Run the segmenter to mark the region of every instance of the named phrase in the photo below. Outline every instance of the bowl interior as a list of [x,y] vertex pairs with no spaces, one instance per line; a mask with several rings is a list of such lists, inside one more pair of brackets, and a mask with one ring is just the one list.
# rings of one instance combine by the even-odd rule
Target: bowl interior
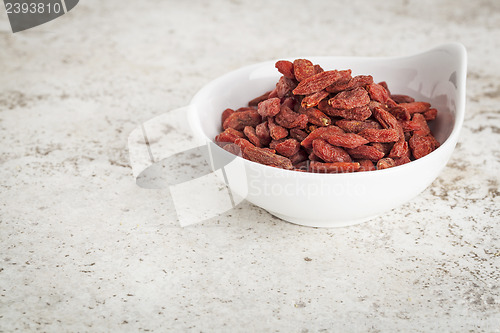
[[[328,57],[302,57],[322,66],[325,70],[340,69],[352,69],[353,75],[373,75],[375,82],[386,81],[391,93],[409,95],[420,101],[430,102],[438,111],[438,118],[431,123],[431,131],[442,145],[455,131],[457,136],[463,120],[465,96],[466,57],[464,48],[459,44],[447,44],[426,52],[411,56],[395,58]],[[248,101],[274,88],[281,74],[274,68],[275,60],[245,67],[227,74],[213,81],[204,87],[192,100],[192,115],[189,119],[195,135],[204,142],[211,140],[222,130],[220,120],[221,112],[227,108],[235,109],[247,105]]]

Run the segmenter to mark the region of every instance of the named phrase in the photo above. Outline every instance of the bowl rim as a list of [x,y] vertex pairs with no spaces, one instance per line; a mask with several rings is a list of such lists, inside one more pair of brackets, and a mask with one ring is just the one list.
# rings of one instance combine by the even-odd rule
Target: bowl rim
[[[279,173],[284,172],[290,172],[296,175],[303,175],[306,177],[334,177],[338,178],[345,177],[364,177],[361,175],[379,175],[402,172],[407,169],[412,169],[417,168],[422,164],[436,156],[446,149],[453,151],[458,139],[464,121],[466,97],[467,55],[466,47],[462,44],[457,42],[452,42],[439,45],[424,51],[410,55],[382,57],[350,56],[304,56],[298,58],[311,59],[317,61],[322,59],[335,60],[344,60],[355,59],[359,61],[377,61],[386,62],[392,60],[403,60],[421,56],[427,53],[438,51],[443,51],[452,52],[461,60],[457,69],[456,85],[458,98],[456,100],[455,121],[451,132],[444,142],[436,149],[425,156],[405,164],[381,170],[373,170],[369,172],[323,173],[303,172],[278,168],[248,160],[240,156],[235,157],[240,158],[246,163],[257,166],[267,168],[267,170]],[[226,73],[210,81],[199,90],[192,98],[188,108],[188,121],[195,138],[205,141],[202,143],[213,142],[213,138],[208,137],[201,128],[199,120],[196,110],[196,105],[203,94],[214,86],[232,76],[264,66],[273,65],[279,60],[288,60],[292,58],[285,57],[285,58],[264,61],[244,66]],[[222,147],[216,146],[221,150],[223,151]]]

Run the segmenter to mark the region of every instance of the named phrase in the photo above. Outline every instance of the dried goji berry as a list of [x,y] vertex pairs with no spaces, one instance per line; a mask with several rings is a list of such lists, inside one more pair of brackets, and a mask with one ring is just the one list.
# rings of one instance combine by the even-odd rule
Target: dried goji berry
[[293,67],[295,78],[299,82],[315,74],[315,70],[314,66],[312,62],[306,59],[296,59],[293,63]]
[[269,144],[269,148],[275,150],[276,146],[277,145],[282,142],[286,140],[287,139],[283,138],[281,139],[275,140],[273,139]]
[[427,135],[428,139],[431,143],[432,144],[432,148],[433,150],[437,149],[440,145],[440,144],[435,137],[432,134],[428,134],[430,135]]
[[398,104],[403,103],[408,103],[415,102],[415,99],[409,96],[405,95],[392,94],[391,93],[390,98]]
[[248,140],[243,138],[238,138],[236,139],[235,139],[234,143],[240,147],[243,152],[246,148],[252,147],[256,147]]
[[369,171],[376,170],[376,169],[372,161],[367,159],[363,159],[358,161],[359,165],[360,163],[360,168],[356,171]]
[[379,150],[372,146],[368,145],[363,145],[352,149],[346,148],[346,150],[351,157],[357,159],[368,159],[373,161],[377,161],[382,158],[383,158],[385,154]]
[[300,148],[300,144],[297,140],[293,139],[287,139],[282,142],[278,143],[275,148],[276,152],[283,156],[290,157],[294,155],[298,152]]
[[250,126],[246,126],[243,131],[246,136],[251,143],[258,147],[262,147],[262,145],[259,138],[256,134],[256,132],[255,128]]
[[411,121],[400,121],[398,122],[400,126],[404,131],[405,133],[407,132],[411,132],[420,129],[420,125],[418,123]]
[[391,142],[374,142],[370,143],[370,145],[375,148],[382,152],[384,155],[384,156],[388,155],[391,150],[393,146],[393,143]]
[[328,97],[329,93],[324,90],[321,90],[317,92],[306,96],[302,99],[301,106],[304,108],[310,108],[316,106],[319,102],[327,97]]
[[266,100],[259,103],[257,111],[263,117],[270,117],[274,116],[280,112],[280,99],[278,98],[270,98]]
[[430,104],[426,102],[411,102],[409,103],[403,103],[397,104],[400,106],[406,109],[410,114],[417,113],[421,113],[426,111],[429,110],[430,106]]
[[277,97],[282,98],[286,96],[290,95],[293,90],[297,85],[294,80],[288,78],[284,76],[282,76],[279,80],[276,86],[277,92]]
[[324,127],[320,127],[311,132],[301,143],[302,146],[306,148],[311,148],[312,146],[312,142],[316,139],[323,139],[327,138],[330,134],[341,133],[343,133],[342,129],[336,126],[330,125],[332,126]]
[[273,149],[269,148],[261,148],[264,150],[272,154],[274,154],[277,152]]
[[382,82],[377,83],[381,86],[386,90],[390,97],[390,91],[388,87],[388,84],[384,81],[380,81]]
[[409,151],[408,142],[403,139],[401,141],[401,139],[395,143],[389,153],[388,157],[394,158],[398,158],[409,155]]
[[272,138],[271,139],[270,133],[267,122],[264,122],[256,126],[255,130],[256,134],[260,140],[261,143],[266,146],[267,145],[268,145]]
[[377,107],[375,107],[373,113],[373,114],[376,119],[382,126],[382,127],[387,129],[389,128],[393,129],[397,129],[399,125],[398,120],[389,112],[381,108]]
[[351,90],[360,87],[362,88],[373,83],[373,77],[370,75],[359,75],[352,77],[352,78],[349,82],[346,88],[346,90]]
[[428,134],[430,134],[430,130],[424,116],[420,113],[416,113],[413,115],[412,122],[414,123],[419,127],[416,131],[415,129],[413,133],[421,136],[425,136]]
[[434,120],[437,116],[437,109],[433,108],[431,108],[423,113],[425,120],[429,121]]
[[315,161],[311,161],[309,165],[311,172],[320,173],[336,173],[355,172],[360,168],[360,164],[357,162],[344,162],[324,163]]
[[290,170],[294,168],[290,160],[286,157],[274,154],[262,148],[254,147],[249,147],[243,150],[243,156],[248,160],[267,165]]
[[377,122],[372,120],[365,120],[363,121],[355,120],[342,119],[335,122],[335,125],[347,132],[357,133],[365,129],[371,128],[376,129],[382,129],[381,125]]
[[328,143],[322,139],[317,139],[312,142],[313,150],[314,154],[326,162],[351,162],[352,160],[348,153],[342,148],[333,146]]
[[331,107],[325,99],[318,104],[318,108],[325,113],[330,116],[342,117],[342,118],[354,120],[364,120],[369,118],[372,114],[372,113],[367,105],[350,109],[339,109]]
[[319,126],[327,126],[331,125],[331,119],[322,112],[319,110],[315,108],[310,108],[306,109],[306,114],[308,118],[309,123]]
[[281,126],[287,128],[305,128],[307,125],[308,119],[306,115],[295,112],[286,106],[282,105],[280,111],[275,118],[276,123]]
[[395,129],[389,128],[391,129],[366,129],[358,133],[359,135],[363,137],[370,142],[394,142],[398,140],[399,138],[399,134],[397,130]]
[[221,116],[221,123],[223,124],[228,117],[233,113],[236,111],[232,110],[234,109],[228,108],[224,110]]
[[382,86],[378,84],[374,83],[367,85],[367,90],[369,94],[371,99],[377,101],[381,103],[386,103],[387,99],[389,98],[389,94],[386,89]]
[[394,161],[396,166],[402,165],[407,163],[411,162],[410,158],[407,156],[402,156],[404,157],[397,158],[393,158]]
[[402,107],[397,106],[389,109],[388,111],[398,120],[406,121],[411,119],[410,113],[404,108]]
[[344,91],[339,93],[332,98],[328,100],[328,104],[335,109],[351,109],[364,106],[368,104],[370,100],[368,93],[365,89],[359,87],[352,90]]
[[308,95],[324,89],[330,85],[336,82],[340,79],[342,79],[342,75],[336,70],[331,71],[326,71],[315,74],[306,78],[301,81],[293,91],[293,94],[298,95]]
[[429,137],[431,136],[423,136],[416,134],[414,134],[409,140],[409,145],[414,158],[418,159],[430,153],[434,150],[434,145],[433,140]]
[[352,133],[342,133],[336,134],[330,134],[324,138],[331,144],[335,146],[346,148],[354,148],[360,146],[369,142],[368,140],[359,135]]
[[386,106],[389,108],[398,106],[398,104],[393,100],[389,97],[386,102]]
[[257,111],[258,110],[250,109],[250,110],[238,112],[235,112],[228,116],[226,120],[224,121],[223,126],[224,129],[233,128],[237,130],[242,130],[246,126],[250,126],[254,127],[261,122],[261,117]]
[[396,166],[395,161],[391,158],[381,158],[377,163],[377,169],[380,170],[390,168]]
[[381,108],[382,109],[387,110],[386,105],[383,105],[382,103],[372,100],[369,101],[368,106],[373,113],[375,111],[373,110],[377,107]]
[[227,128],[226,130],[215,137],[215,141],[218,143],[234,143],[235,140],[239,138],[244,138],[245,135],[241,132],[232,128]]
[[316,64],[314,66],[315,74],[319,73],[324,72],[323,68],[320,65]]
[[293,65],[293,63],[289,61],[284,60],[280,60],[275,63],[275,67],[276,67],[278,71],[286,77],[290,79],[295,79]]
[[246,107],[241,107],[235,110],[235,112],[251,111],[255,110],[255,108],[251,107],[244,106]]
[[350,69],[348,70],[342,70],[338,71],[339,75],[339,78],[332,84],[325,88],[326,91],[330,93],[336,93],[347,89],[352,78],[351,75],[351,71]]
[[270,135],[273,139],[278,140],[284,138],[288,136],[288,130],[281,126],[276,124],[273,119],[274,118],[268,118],[268,125],[270,133]]

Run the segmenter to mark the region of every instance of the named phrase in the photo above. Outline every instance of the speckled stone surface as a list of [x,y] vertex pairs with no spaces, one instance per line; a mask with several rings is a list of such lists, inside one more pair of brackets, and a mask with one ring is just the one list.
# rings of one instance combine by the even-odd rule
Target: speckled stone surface
[[[500,149],[500,3],[496,1],[252,1],[85,1],[61,18],[34,29],[12,35],[3,8],[0,13],[0,332],[23,331],[70,332],[153,331],[232,332],[239,331],[274,332],[500,332]],[[139,123],[188,103],[197,90],[209,81],[230,70],[264,60],[307,54],[326,55],[388,56],[412,54],[452,40],[463,43],[468,48],[469,64],[466,117],[459,143],[447,167],[426,191],[400,208],[364,224],[340,229],[313,229],[286,223],[247,202],[202,224],[181,228],[173,218],[173,207],[166,191],[137,188],[128,161],[127,136]]]

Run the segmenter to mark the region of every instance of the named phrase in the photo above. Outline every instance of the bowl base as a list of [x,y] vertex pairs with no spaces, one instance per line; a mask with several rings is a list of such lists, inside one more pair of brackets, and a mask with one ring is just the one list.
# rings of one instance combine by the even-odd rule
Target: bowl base
[[367,217],[360,218],[358,219],[334,221],[336,220],[310,220],[293,217],[280,214],[268,211],[273,215],[287,222],[303,226],[319,228],[328,228],[345,227],[363,223],[376,218],[379,214]]

